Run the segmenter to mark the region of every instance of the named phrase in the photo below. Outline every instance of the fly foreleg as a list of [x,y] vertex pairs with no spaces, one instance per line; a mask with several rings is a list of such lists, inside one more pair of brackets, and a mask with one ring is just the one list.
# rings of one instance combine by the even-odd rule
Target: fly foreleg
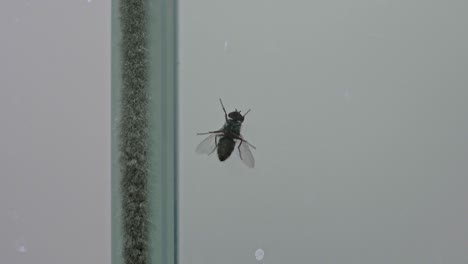
[[225,115],[225,119],[226,123],[228,122],[228,118],[227,113],[220,97],[219,100],[220,102]]

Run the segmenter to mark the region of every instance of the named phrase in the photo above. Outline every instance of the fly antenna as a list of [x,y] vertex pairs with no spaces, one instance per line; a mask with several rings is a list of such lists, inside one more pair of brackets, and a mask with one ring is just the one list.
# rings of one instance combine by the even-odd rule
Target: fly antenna
[[222,101],[220,97],[219,99],[220,103],[225,114],[225,121],[228,122],[227,112],[226,111]]
[[244,117],[252,110],[250,109],[242,116]]

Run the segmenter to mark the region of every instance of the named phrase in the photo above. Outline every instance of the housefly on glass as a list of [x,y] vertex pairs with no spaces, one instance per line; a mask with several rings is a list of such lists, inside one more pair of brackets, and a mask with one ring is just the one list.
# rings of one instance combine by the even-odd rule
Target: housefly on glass
[[243,115],[236,109],[228,114],[225,109],[221,99],[219,99],[225,115],[225,123],[221,129],[204,133],[197,133],[197,135],[210,135],[198,145],[196,149],[196,153],[210,155],[217,150],[217,154],[220,161],[225,161],[233,152],[236,145],[239,152],[239,157],[248,168],[253,168],[255,164],[254,157],[249,147],[256,148],[244,139],[240,132],[243,121],[244,123],[245,116],[249,113],[250,109]]

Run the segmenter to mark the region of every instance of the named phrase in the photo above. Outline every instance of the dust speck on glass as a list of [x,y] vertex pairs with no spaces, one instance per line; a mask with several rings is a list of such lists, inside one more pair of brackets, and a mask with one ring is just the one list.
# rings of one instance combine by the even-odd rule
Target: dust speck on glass
[[239,152],[239,156],[242,161],[247,167],[252,168],[255,166],[255,161],[252,153],[250,147],[256,149],[253,145],[246,141],[240,132],[242,124],[245,120],[245,116],[250,112],[250,109],[243,115],[236,109],[228,114],[227,113],[221,99],[219,99],[225,116],[225,123],[221,129],[204,133],[197,133],[197,135],[210,135],[202,141],[196,148],[196,153],[211,155],[217,149],[217,154],[220,161],[225,161],[233,152],[236,145]]

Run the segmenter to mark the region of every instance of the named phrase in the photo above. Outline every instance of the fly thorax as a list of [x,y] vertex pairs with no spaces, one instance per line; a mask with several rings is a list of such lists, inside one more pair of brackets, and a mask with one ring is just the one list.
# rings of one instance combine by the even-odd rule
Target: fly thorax
[[241,122],[234,120],[230,119],[232,120],[227,120],[229,121],[225,124],[224,129],[228,131],[237,135],[241,134],[240,133],[242,122]]

